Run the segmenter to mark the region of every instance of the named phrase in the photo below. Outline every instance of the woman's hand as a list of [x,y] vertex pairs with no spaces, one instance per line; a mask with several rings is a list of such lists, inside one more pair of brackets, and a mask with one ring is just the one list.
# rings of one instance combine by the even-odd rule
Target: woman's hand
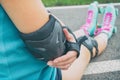
[[[77,52],[75,51],[68,51],[66,54],[53,60],[54,61],[48,61],[48,63],[47,64],[51,66],[59,68],[63,70],[67,70],[75,60],[77,56]],[[67,29],[63,29],[64,35],[65,33],[66,39],[70,42],[76,42],[76,41],[73,36],[73,35],[69,33]]]

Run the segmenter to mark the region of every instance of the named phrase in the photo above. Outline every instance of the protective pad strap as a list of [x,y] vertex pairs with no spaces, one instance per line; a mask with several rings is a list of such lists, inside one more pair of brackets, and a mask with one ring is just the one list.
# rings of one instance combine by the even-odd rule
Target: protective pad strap
[[72,42],[67,41],[66,44],[66,52],[71,51],[76,51],[77,53],[77,58],[80,54],[80,49],[79,44]]
[[65,28],[72,34],[76,41],[77,43],[77,40],[74,34],[71,30],[72,29],[70,29],[66,26],[62,26],[63,30]]
[[76,41],[77,42],[72,42],[66,41],[66,45],[65,43],[66,48],[66,52],[70,51],[74,51],[73,50],[77,52],[77,59],[79,57],[80,53],[80,46],[82,45],[79,45],[77,40],[75,36],[71,30],[66,26],[61,27],[64,29],[65,28],[71,33]]
[[97,56],[99,51],[98,50],[98,45],[97,41],[92,38],[88,36],[84,36],[79,38],[78,37],[78,41],[81,41],[81,39],[85,38],[87,39],[83,42],[82,43],[87,49],[88,47],[88,51],[89,50],[91,54],[91,59],[93,56],[93,48],[97,49],[96,50],[95,58]]

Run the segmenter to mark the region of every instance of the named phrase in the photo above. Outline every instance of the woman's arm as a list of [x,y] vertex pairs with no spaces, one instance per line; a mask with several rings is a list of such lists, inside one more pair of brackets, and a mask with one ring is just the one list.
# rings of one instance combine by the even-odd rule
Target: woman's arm
[[41,1],[42,0],[1,0],[1,4],[11,19],[16,26],[19,30],[20,31],[24,33],[28,33],[33,32],[40,28],[48,21],[49,17],[48,13],[45,8]]
[[[13,22],[20,31],[24,33],[29,33],[33,32],[37,30],[45,24],[49,19],[49,15],[46,10],[41,1],[39,0],[1,0],[1,3],[3,7],[6,11],[8,15],[9,15]],[[76,59],[77,53],[76,51],[69,51],[66,55],[62,56],[59,59],[59,57],[53,61],[54,62],[55,60],[55,62],[60,60],[60,64],[67,63],[67,64],[62,65],[62,68],[60,67],[62,69],[66,69],[66,66],[68,69],[69,65],[70,64]],[[69,31],[64,30],[64,32],[68,41],[73,42],[75,42],[75,40],[73,36],[72,37],[70,33],[67,32]],[[50,62],[48,62],[48,64],[52,62],[50,60]]]

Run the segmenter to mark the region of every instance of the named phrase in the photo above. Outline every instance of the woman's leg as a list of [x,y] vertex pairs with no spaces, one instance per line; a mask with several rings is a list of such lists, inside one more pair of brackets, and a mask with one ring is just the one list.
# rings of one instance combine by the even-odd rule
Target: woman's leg
[[[107,45],[108,40],[112,35],[114,31],[115,33],[115,28],[114,26],[117,14],[118,13],[112,4],[109,4],[105,9],[104,17],[103,20],[103,24],[102,22],[103,26],[102,27],[97,29],[95,33],[96,33],[97,36],[94,38],[97,42],[98,44],[98,48],[99,52],[98,55],[100,55],[104,49],[105,49]],[[62,71],[63,76],[63,80],[79,80],[81,79],[85,69],[89,63],[91,56],[89,51],[86,47],[82,45],[81,47],[81,51],[79,52],[81,52],[81,56],[75,61],[67,71]],[[79,30],[75,32],[76,37],[78,37],[82,35],[85,35],[84,31]],[[95,53],[95,49],[93,49],[93,56],[91,57],[94,57]]]
[[[80,53],[81,51],[81,53],[79,57],[71,66],[68,70],[63,70],[62,73],[62,77],[63,75],[62,80],[80,80],[81,79],[84,72],[86,68],[90,61],[90,58],[91,54],[88,49],[84,46],[82,44],[81,49]],[[99,35],[94,38],[98,43],[99,55],[103,52],[101,51],[104,51],[105,47],[106,49],[108,39],[106,34],[104,33],[100,33]],[[78,37],[86,34],[84,32],[83,30],[79,30],[74,32],[77,38]],[[95,54],[95,49],[93,49],[94,54],[93,57]]]

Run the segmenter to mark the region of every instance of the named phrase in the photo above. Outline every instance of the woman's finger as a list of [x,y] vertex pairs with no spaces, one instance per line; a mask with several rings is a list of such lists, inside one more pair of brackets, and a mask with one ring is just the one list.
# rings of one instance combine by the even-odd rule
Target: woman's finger
[[56,68],[59,68],[63,70],[68,70],[71,65],[72,64],[68,64],[63,66],[59,66]]
[[57,66],[63,66],[69,64],[71,64],[75,61],[76,57],[74,57],[66,61],[55,64],[55,66],[59,67]]
[[76,42],[72,34],[65,28],[64,27],[63,31],[67,40],[71,42]]
[[48,60],[47,65],[51,66],[55,66],[54,65],[53,61],[49,61]]
[[72,58],[72,57],[76,57],[77,53],[76,51],[70,51],[65,54],[67,55],[64,55],[60,57],[59,57],[52,61],[55,63],[55,64],[66,61]]

